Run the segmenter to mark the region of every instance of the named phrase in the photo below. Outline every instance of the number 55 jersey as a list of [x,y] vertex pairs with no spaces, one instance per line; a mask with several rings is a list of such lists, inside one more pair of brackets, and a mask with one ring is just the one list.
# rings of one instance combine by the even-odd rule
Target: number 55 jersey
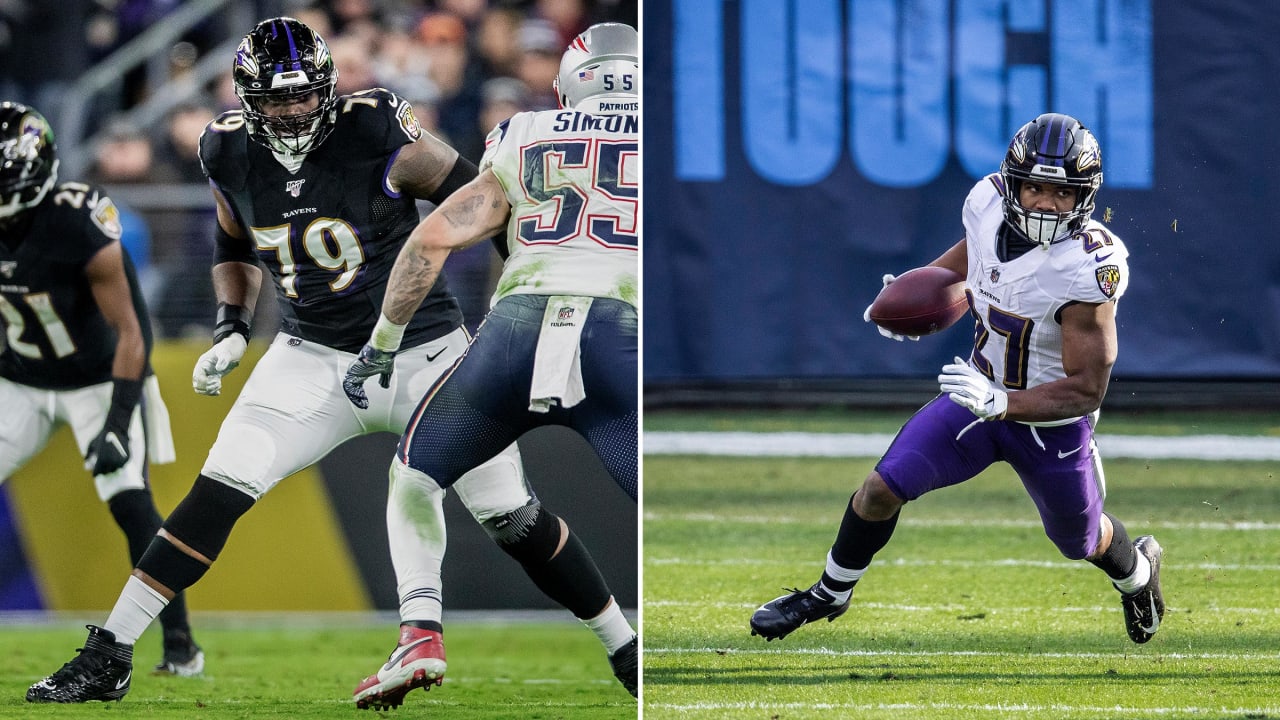
[[636,103],[615,103],[624,111],[589,114],[569,109],[519,113],[496,127],[489,135],[479,169],[492,171],[502,185],[513,209],[506,229],[509,255],[492,302],[513,294],[590,296],[616,299],[636,306],[638,301],[638,191],[639,187],[638,120]]

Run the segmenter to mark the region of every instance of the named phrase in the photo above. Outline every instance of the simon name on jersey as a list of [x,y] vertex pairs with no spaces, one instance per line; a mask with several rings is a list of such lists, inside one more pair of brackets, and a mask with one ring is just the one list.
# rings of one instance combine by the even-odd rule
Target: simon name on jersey
[[[565,110],[557,114],[553,130],[559,132],[603,131],[613,133],[638,134],[638,115],[590,115],[571,110]],[[620,103],[617,105],[629,105],[633,103]]]

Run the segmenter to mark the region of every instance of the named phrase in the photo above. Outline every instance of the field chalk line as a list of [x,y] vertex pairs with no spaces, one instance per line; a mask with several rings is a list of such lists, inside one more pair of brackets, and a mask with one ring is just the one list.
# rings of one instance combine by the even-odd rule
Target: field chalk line
[[[888,447],[894,436],[887,433],[734,432],[690,432],[648,431],[643,434],[644,455],[704,455],[754,457],[880,457]],[[1280,461],[1280,437],[1220,435],[1162,436],[1099,434],[1097,441],[1102,458],[1229,460]]]

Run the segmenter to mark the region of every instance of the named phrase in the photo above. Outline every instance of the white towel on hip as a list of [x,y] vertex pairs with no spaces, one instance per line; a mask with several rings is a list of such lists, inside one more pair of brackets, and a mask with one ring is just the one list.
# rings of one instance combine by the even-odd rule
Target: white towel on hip
[[146,435],[148,454],[151,463],[156,464],[172,463],[177,459],[171,429],[169,413],[161,395],[158,381],[155,375],[151,375],[144,382]]
[[581,374],[580,339],[593,298],[582,296],[549,296],[545,310],[535,354],[531,384],[529,411],[547,413],[554,404],[569,409],[587,397]]

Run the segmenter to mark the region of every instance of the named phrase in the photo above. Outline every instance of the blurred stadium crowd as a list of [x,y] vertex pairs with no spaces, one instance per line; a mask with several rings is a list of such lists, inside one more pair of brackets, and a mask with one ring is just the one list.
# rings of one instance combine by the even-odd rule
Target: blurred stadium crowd
[[[216,114],[239,107],[230,74],[235,44],[259,19],[288,14],[312,26],[327,40],[339,71],[339,94],[384,86],[412,102],[423,126],[478,163],[487,131],[516,112],[556,107],[552,85],[565,45],[590,24],[607,20],[638,24],[638,0],[105,0],[0,0],[0,98],[34,105],[55,128],[62,162],[60,180],[82,180],[103,185],[121,209],[127,248],[137,266],[158,338],[209,337],[215,306],[209,272],[213,241],[213,204],[197,155],[199,133]],[[486,244],[450,257],[447,275],[473,330],[484,314],[500,264]],[[279,327],[273,295],[264,291],[260,298],[254,333],[267,338]]]

